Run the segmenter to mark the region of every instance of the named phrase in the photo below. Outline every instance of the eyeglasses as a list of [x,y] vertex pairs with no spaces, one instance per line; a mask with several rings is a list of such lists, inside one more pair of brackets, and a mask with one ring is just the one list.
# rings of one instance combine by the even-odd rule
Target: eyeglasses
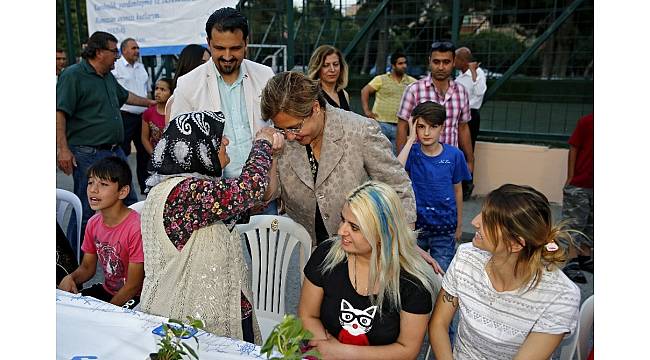
[[[279,128],[275,126],[273,126],[274,129],[280,133],[286,138],[288,134],[293,134],[294,136],[300,133],[305,122],[306,118],[303,118],[299,126],[288,128]],[[309,118],[312,115],[310,114]]]
[[355,319],[357,319],[358,323],[363,326],[365,327],[369,326],[372,322],[372,317],[362,314],[356,314],[350,311],[342,310],[341,312],[340,319],[344,322],[349,323],[353,321]]
[[117,48],[113,49],[106,48],[102,48],[102,50],[105,50],[110,51],[114,53],[116,56],[119,52],[119,50]]
[[434,51],[440,51],[438,50],[447,51],[453,51],[455,50],[455,46],[452,42],[446,41],[434,41],[431,46],[431,50]]

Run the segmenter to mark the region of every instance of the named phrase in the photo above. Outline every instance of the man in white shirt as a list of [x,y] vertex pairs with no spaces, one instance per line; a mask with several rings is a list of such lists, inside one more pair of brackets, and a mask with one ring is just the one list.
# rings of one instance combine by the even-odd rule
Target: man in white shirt
[[[479,68],[480,63],[472,60],[472,55],[470,49],[466,47],[461,47],[456,50],[455,55],[455,67],[460,73],[454,81],[464,86],[469,95],[469,99],[471,118],[469,125],[472,150],[474,151],[476,139],[480,128],[480,115],[479,110],[482,104],[484,95],[487,89],[486,82],[486,77],[484,71]],[[474,188],[473,181],[474,176],[472,173],[472,180],[463,181],[463,200],[468,200]]]
[[[206,26],[207,41],[211,54],[211,59],[188,73],[178,78],[171,108],[171,118],[185,112],[205,110],[220,111],[225,115],[226,121],[223,135],[229,139],[227,150],[231,161],[223,170],[223,177],[232,178],[240,176],[242,168],[246,161],[252,147],[252,142],[257,130],[270,124],[261,118],[260,103],[260,95],[267,82],[274,74],[270,67],[247,60],[246,56],[249,30],[248,21],[239,11],[233,8],[225,7],[217,10],[207,19]],[[277,214],[275,202],[271,202],[267,214]]]
[[[140,56],[139,46],[134,38],[125,38],[121,44],[121,52],[122,56],[115,62],[115,68],[111,71],[119,84],[129,91],[141,97],[147,97],[150,87],[150,83],[149,76],[143,64],[137,60]],[[122,148],[127,158],[131,152],[131,142],[135,143],[136,151],[136,171],[141,193],[144,194],[145,185],[145,181],[148,175],[146,171],[149,158],[141,142],[141,127],[142,121],[141,117],[146,108],[144,107],[129,105],[123,105],[121,109],[121,114],[124,127],[124,140],[122,144]]]

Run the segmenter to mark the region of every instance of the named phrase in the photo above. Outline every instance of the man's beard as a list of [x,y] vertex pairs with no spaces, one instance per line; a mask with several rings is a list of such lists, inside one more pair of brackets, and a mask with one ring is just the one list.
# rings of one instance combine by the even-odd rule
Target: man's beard
[[432,75],[433,78],[440,81],[443,80],[450,78],[451,74],[452,73],[437,72],[433,72]]
[[223,63],[223,59],[219,59],[217,66],[221,74],[230,74],[237,70],[239,66],[238,65],[238,61],[236,60],[233,61],[228,63],[227,65]]

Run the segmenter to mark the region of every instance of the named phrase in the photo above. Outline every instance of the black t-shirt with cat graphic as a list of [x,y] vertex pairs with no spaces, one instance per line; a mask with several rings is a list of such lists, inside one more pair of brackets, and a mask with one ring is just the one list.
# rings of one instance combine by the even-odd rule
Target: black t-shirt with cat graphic
[[[384,300],[382,317],[377,312],[377,307],[371,304],[370,297],[359,295],[354,288],[349,276],[347,259],[340,263],[329,273],[322,275],[322,264],[334,241],[338,241],[338,237],[332,241],[326,241],[318,246],[311,256],[304,270],[304,274],[314,285],[323,288],[324,294],[320,312],[320,320],[327,331],[344,343],[358,345],[385,345],[394,343],[398,339],[400,328],[400,314],[389,306],[387,299]],[[400,278],[400,291],[402,311],[415,314],[429,314],[432,309],[432,300],[430,294],[416,278],[402,271]]]

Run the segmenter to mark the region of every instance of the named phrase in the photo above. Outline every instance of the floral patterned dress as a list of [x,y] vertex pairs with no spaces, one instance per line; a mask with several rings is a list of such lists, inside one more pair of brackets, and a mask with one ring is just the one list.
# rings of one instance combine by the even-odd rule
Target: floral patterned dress
[[[165,231],[176,248],[180,251],[195,230],[221,221],[234,223],[237,216],[251,208],[257,200],[262,197],[268,184],[267,175],[271,165],[271,144],[265,140],[257,140],[254,144],[252,150],[239,178],[222,178],[217,180],[193,178],[188,178],[177,184],[168,196],[163,212]],[[241,305],[242,319],[248,319],[252,313],[252,306],[242,292],[241,297]]]

